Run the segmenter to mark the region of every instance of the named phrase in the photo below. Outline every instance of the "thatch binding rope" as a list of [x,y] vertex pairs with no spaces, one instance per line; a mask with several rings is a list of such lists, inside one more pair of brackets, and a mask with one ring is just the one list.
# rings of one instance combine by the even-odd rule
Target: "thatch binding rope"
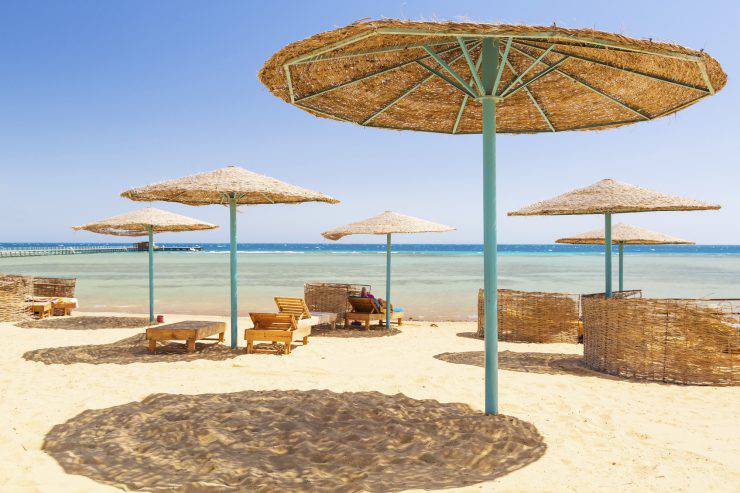
[[27,276],[11,275],[0,275],[0,322],[16,322],[25,320],[30,318],[30,313],[26,302],[27,298],[33,294],[33,278]]
[[[499,289],[498,294],[498,339],[502,341],[537,343],[578,343],[582,325],[582,297],[603,297],[603,293],[584,295],[565,293],[535,292]],[[485,334],[484,299],[484,289],[478,291],[478,336],[483,338]],[[641,297],[641,290],[627,291],[615,292],[614,297]]]
[[607,299],[597,296],[584,299],[584,319],[587,329],[584,335],[584,363],[592,369],[617,376],[663,382],[700,385],[740,385],[740,300],[656,299]]
[[310,311],[315,312],[322,312],[337,313],[337,321],[344,321],[346,312],[350,310],[348,298],[351,296],[359,296],[363,287],[370,291],[370,285],[333,283],[306,283],[304,286],[304,299]]

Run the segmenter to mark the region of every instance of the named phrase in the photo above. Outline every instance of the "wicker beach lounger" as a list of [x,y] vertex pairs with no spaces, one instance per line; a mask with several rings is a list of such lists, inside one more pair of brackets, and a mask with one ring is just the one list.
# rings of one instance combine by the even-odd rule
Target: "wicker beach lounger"
[[[365,328],[368,328],[371,320],[378,320],[382,326],[386,318],[386,308],[385,304],[378,301],[377,299],[364,297],[349,297],[348,299],[352,308],[352,312],[347,312],[345,316],[345,325],[349,325],[351,321],[359,321],[364,323]],[[402,325],[402,321],[404,313],[403,308],[395,307],[391,306],[391,319],[396,319],[399,326]]]
[[[195,349],[195,344],[196,340],[204,340],[223,341],[226,328],[226,322],[198,321],[185,321],[154,327],[150,327],[146,329],[146,338],[148,341],[148,348],[150,353],[155,353],[157,341],[181,340],[185,340],[187,344],[187,351],[192,353]],[[218,334],[218,339],[213,339],[208,337]]]
[[254,327],[250,329],[246,329],[244,335],[247,345],[246,350],[248,354],[254,353],[254,341],[268,341],[274,344],[281,343],[284,345],[283,353],[287,355],[291,353],[291,345],[293,341],[301,340],[304,345],[308,344],[308,340],[314,320],[313,317],[307,319],[297,320],[295,315],[288,313],[250,313]]

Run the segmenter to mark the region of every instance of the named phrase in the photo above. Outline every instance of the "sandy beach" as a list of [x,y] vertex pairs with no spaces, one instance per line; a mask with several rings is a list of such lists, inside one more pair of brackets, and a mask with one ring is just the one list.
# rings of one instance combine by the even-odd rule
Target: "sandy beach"
[[[0,323],[7,340],[0,361],[0,413],[6,423],[0,430],[0,491],[115,491],[120,487],[153,489],[152,470],[171,483],[167,489],[223,491],[223,485],[204,483],[184,485],[178,480],[193,472],[185,466],[198,463],[200,477],[240,463],[239,447],[251,446],[255,465],[241,474],[242,485],[269,491],[285,487],[309,489],[308,477],[325,490],[388,490],[452,488],[456,491],[733,491],[740,480],[740,452],[737,441],[738,388],[666,385],[622,380],[594,373],[579,366],[577,358],[582,349],[579,345],[501,343],[500,405],[503,413],[517,419],[481,420],[484,372],[478,365],[484,342],[457,334],[474,332],[474,323],[410,322],[396,335],[385,337],[312,337],[307,347],[296,347],[290,356],[232,354],[220,348],[209,348],[190,357],[174,354],[131,353],[142,328],[109,328],[98,330],[22,328]],[[193,441],[207,454],[207,468],[193,456]],[[86,462],[85,475],[69,473],[62,467],[79,467]],[[231,441],[222,433],[228,423],[234,433]],[[167,322],[194,318],[168,315]],[[375,458],[377,449],[387,451],[384,459]],[[413,458],[413,467],[395,467]],[[291,443],[303,436],[305,447]],[[70,346],[105,345],[95,349]],[[244,415],[244,408],[261,410]]]

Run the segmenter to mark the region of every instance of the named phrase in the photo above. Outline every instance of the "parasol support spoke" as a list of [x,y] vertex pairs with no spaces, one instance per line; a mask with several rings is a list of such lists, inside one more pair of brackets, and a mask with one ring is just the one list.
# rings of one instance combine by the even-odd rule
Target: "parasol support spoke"
[[[298,98],[294,98],[293,102],[298,103],[317,96],[335,91],[344,87],[358,83],[371,78],[411,65],[430,58],[430,55],[426,55],[402,62],[368,74],[322,89]],[[460,50],[459,46],[454,46],[441,51],[438,54],[444,54],[456,50]]]
[[467,89],[442,73],[432,67],[429,66],[420,61],[419,60],[418,64],[425,69],[431,73],[438,77],[465,94],[474,98],[479,97],[471,90]]
[[542,61],[547,54],[555,48],[555,44],[553,44],[536,58],[534,60],[523,72],[502,91],[500,95],[501,97],[505,97],[508,92],[517,84],[520,83],[524,76],[531,70],[539,63],[547,64]]
[[[526,92],[533,104],[536,108],[544,120],[548,127],[552,132],[556,131],[547,113],[541,106],[536,99],[528,87],[523,87],[524,91]],[[517,73],[513,66],[509,60],[505,60],[506,65],[507,65],[516,78]]]
[[568,59],[569,59],[569,56],[566,56],[561,59],[540,72],[531,78],[527,81],[521,84],[506,94],[506,97],[510,97],[522,89],[526,89],[529,85],[553,71],[557,69],[557,67]]
[[[477,95],[474,89],[469,85],[465,79],[461,76],[446,62],[425,43],[424,48],[434,60],[456,80],[460,88],[469,93],[471,96],[476,97]],[[449,82],[448,78],[444,79]],[[425,68],[429,68],[422,64]],[[469,58],[469,53],[467,57]]]
[[471,72],[471,78],[469,84],[470,86],[475,81],[479,94],[483,94],[483,84],[479,76],[478,72],[479,64],[474,64],[474,63],[468,50],[462,37],[457,37],[457,40],[460,46],[469,68]]

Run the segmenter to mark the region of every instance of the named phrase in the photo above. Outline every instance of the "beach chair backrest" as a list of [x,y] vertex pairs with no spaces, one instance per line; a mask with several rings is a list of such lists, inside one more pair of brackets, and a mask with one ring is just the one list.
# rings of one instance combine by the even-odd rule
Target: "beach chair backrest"
[[275,297],[274,299],[279,312],[294,315],[298,319],[306,319],[311,317],[309,310],[303,298],[287,297]]
[[354,312],[359,313],[380,313],[380,308],[376,300],[372,298],[362,297],[349,297],[348,299],[351,305]]
[[285,313],[250,313],[250,319],[251,317],[255,329],[276,330],[295,330],[297,327],[296,319],[293,315]]

